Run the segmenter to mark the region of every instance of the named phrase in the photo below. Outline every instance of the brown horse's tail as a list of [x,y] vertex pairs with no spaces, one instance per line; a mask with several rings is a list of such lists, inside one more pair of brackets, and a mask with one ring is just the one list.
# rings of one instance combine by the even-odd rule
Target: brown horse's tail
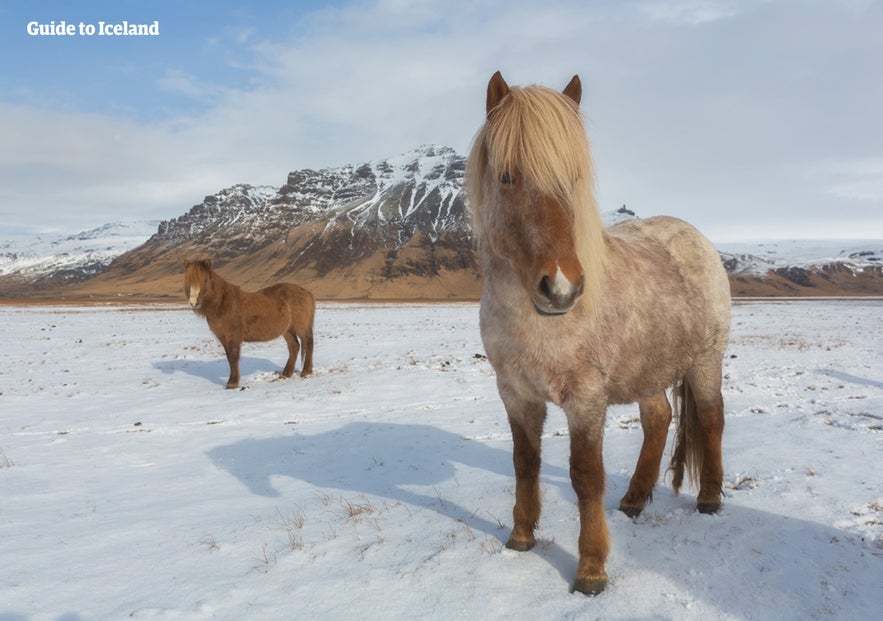
[[703,436],[699,428],[698,411],[692,390],[687,380],[683,379],[674,388],[672,393],[674,409],[677,417],[676,440],[671,462],[668,469],[673,473],[672,484],[674,492],[678,494],[684,479],[685,470],[691,485],[699,483],[704,455]]

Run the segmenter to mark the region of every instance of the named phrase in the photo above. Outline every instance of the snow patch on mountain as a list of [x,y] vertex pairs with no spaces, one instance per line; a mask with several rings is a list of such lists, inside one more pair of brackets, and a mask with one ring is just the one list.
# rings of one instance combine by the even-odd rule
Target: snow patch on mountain
[[81,270],[88,273],[97,274],[119,255],[141,245],[156,232],[159,222],[155,221],[111,222],[97,228],[72,234],[46,235],[0,240],[0,276],[15,274],[26,276],[49,274],[65,270]]
[[737,243],[718,244],[717,248],[728,271],[735,275],[763,276],[770,271],[785,268],[796,268],[807,269],[827,265],[844,265],[856,272],[883,265],[883,240],[762,240]]

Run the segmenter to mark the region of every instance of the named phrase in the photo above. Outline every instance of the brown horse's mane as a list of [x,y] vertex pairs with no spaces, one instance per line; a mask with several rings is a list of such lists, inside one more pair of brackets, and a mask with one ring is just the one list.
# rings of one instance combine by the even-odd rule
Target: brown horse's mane
[[487,120],[476,135],[468,158],[466,187],[473,214],[473,228],[476,238],[480,239],[480,210],[493,207],[485,204],[484,180],[490,172],[494,181],[505,173],[517,170],[526,185],[542,194],[555,197],[573,209],[575,248],[585,273],[587,296],[595,296],[604,278],[606,261],[605,234],[595,198],[593,165],[588,140],[578,106],[570,98],[554,90],[539,86],[513,87],[498,106],[489,112]]

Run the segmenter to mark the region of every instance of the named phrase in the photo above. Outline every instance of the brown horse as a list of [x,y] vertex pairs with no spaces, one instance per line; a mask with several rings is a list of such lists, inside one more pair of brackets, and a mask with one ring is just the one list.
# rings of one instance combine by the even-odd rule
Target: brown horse
[[271,340],[283,336],[288,344],[289,356],[281,375],[286,378],[291,377],[294,371],[298,353],[301,349],[302,363],[301,378],[311,374],[312,368],[315,303],[312,293],[295,284],[287,283],[276,284],[254,292],[248,292],[225,280],[211,268],[211,260],[185,262],[184,289],[192,309],[206,318],[210,329],[224,348],[230,368],[230,374],[226,388],[237,388],[240,379],[239,362],[242,342],[258,342]]
[[638,462],[619,509],[636,517],[650,499],[658,475],[672,413],[665,391],[672,386],[679,417],[676,443],[671,466],[676,494],[686,472],[699,483],[698,510],[715,513],[721,507],[723,406],[721,391],[722,357],[728,341],[730,300],[728,280],[717,253],[708,240],[685,222],[667,216],[631,221],[604,230],[595,201],[590,151],[579,109],[582,85],[576,75],[562,93],[541,87],[509,87],[498,71],[487,84],[486,121],[477,134],[467,164],[467,184],[481,256],[483,287],[480,312],[481,335],[512,430],[516,482],[513,527],[507,547],[526,551],[535,545],[534,531],[540,515],[540,441],[548,401],[560,405],[567,417],[570,440],[570,472],[580,514],[579,559],[574,589],[591,595],[602,591],[608,582],[605,567],[610,542],[602,503],[606,482],[601,450],[607,405],[638,402],[644,439]]

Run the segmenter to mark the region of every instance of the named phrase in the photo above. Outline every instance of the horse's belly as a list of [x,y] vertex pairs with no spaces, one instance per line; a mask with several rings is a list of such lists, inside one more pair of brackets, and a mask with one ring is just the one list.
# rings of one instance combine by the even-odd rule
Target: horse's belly
[[261,342],[273,340],[280,337],[285,331],[287,327],[287,322],[281,319],[275,319],[257,315],[246,318],[244,329],[244,340],[248,342]]
[[676,384],[693,363],[699,342],[698,335],[693,335],[694,345],[675,347],[673,331],[661,329],[642,333],[634,342],[615,342],[584,333],[576,321],[563,323],[560,330],[549,330],[548,318],[541,318],[546,329],[542,336],[532,337],[531,332],[518,329],[497,317],[482,323],[481,332],[487,355],[499,379],[526,399],[534,401],[544,400],[562,406],[569,402],[584,400],[614,404],[632,403],[661,392]]

